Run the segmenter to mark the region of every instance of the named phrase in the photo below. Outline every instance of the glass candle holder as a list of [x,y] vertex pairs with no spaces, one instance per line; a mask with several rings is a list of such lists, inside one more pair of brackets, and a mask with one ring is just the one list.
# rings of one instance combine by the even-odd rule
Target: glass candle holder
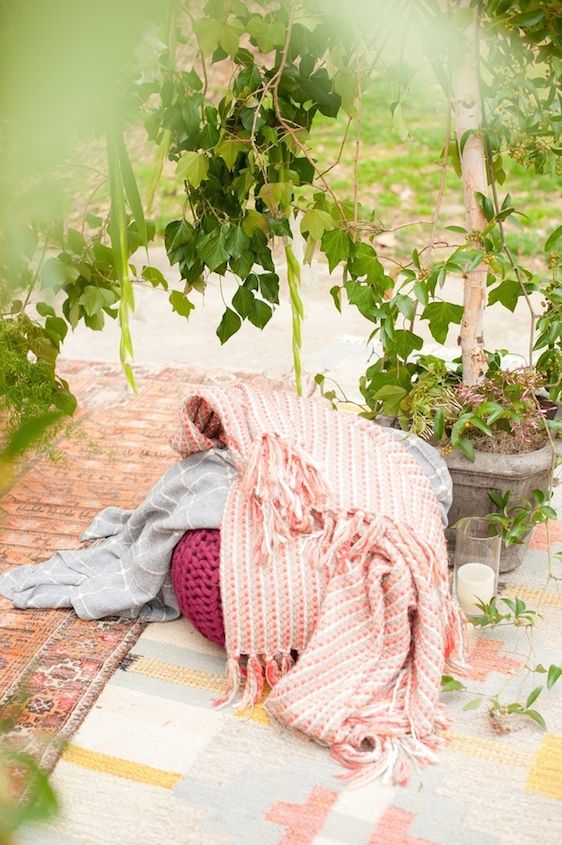
[[482,615],[477,605],[478,600],[488,603],[497,590],[501,549],[501,536],[498,526],[489,523],[487,519],[482,517],[468,517],[458,521],[456,525],[456,541],[454,563],[454,592],[467,617]]

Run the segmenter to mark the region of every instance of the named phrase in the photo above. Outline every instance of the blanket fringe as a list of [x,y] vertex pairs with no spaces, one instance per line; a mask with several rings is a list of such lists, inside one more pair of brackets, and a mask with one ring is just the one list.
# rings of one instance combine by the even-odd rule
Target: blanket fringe
[[386,736],[375,735],[364,737],[360,745],[348,743],[339,743],[332,747],[331,754],[334,759],[349,770],[336,776],[354,785],[359,785],[379,778],[382,782],[403,786],[408,783],[412,770],[437,762],[436,750],[440,743],[440,738],[436,736],[420,740],[411,735],[401,736]]
[[278,434],[264,432],[254,445],[239,487],[251,497],[254,503],[254,514],[262,526],[262,538],[256,550],[261,564],[270,560],[277,543],[283,542],[294,533],[310,534],[318,530],[318,514],[327,504],[330,490],[322,474],[321,467],[297,445],[289,443]]
[[227,659],[226,670],[226,691],[224,696],[214,701],[212,706],[218,709],[226,706],[232,703],[238,692],[241,685],[242,675],[239,657],[234,656]]

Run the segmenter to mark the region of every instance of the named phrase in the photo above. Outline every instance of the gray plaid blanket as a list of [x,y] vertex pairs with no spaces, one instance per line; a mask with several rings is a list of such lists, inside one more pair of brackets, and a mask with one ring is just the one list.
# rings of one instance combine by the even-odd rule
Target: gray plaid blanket
[[12,600],[16,608],[73,607],[80,618],[89,620],[111,615],[155,621],[167,621],[179,617],[178,605],[171,585],[170,564],[174,547],[187,530],[199,528],[219,528],[228,491],[236,474],[227,450],[212,450],[192,455],[175,463],[155,485],[143,503],[133,511],[109,507],[99,513],[81,536],[81,541],[107,538],[90,547],[56,552],[50,559],[39,565],[20,566],[0,577],[0,594]]
[[[214,449],[190,456],[174,464],[157,483],[140,506],[132,511],[109,507],[99,513],[81,536],[81,540],[99,540],[95,545],[74,550],[59,551],[42,564],[19,566],[0,576],[0,595],[12,600],[16,608],[42,608],[73,607],[79,617],[88,620],[114,615],[151,621],[168,621],[179,617],[178,605],[171,585],[170,566],[174,547],[187,530],[199,528],[219,528],[228,492],[236,473],[227,449]],[[391,429],[412,451],[427,473],[440,506],[444,526],[452,499],[452,482],[445,462],[436,450],[419,438]]]

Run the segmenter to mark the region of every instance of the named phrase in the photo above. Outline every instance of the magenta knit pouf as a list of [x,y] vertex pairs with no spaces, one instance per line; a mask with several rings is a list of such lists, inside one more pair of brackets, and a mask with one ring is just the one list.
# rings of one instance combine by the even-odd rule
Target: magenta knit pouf
[[203,636],[220,646],[225,647],[225,636],[220,589],[220,531],[216,529],[199,529],[186,532],[173,551],[171,572],[173,589],[181,612]]

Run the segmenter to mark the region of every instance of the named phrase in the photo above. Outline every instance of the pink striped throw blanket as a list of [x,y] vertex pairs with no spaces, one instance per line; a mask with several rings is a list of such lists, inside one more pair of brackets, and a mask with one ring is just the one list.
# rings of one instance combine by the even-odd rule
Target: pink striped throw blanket
[[[302,399],[284,391],[269,391],[242,384],[196,388],[187,395],[180,412],[181,426],[171,443],[182,456],[213,447],[227,447],[239,473],[228,495],[221,530],[221,583],[227,654],[227,693],[221,704],[231,702],[242,688],[241,709],[259,702],[266,680],[272,688],[265,707],[283,725],[331,748],[333,756],[351,770],[350,777],[383,776],[384,780],[405,783],[412,764],[432,762],[446,719],[438,699],[443,668],[463,659],[463,621],[448,588],[446,547],[437,502],[423,470],[405,446],[381,427],[352,415],[333,411],[324,399]],[[300,654],[295,665],[290,651]]]

